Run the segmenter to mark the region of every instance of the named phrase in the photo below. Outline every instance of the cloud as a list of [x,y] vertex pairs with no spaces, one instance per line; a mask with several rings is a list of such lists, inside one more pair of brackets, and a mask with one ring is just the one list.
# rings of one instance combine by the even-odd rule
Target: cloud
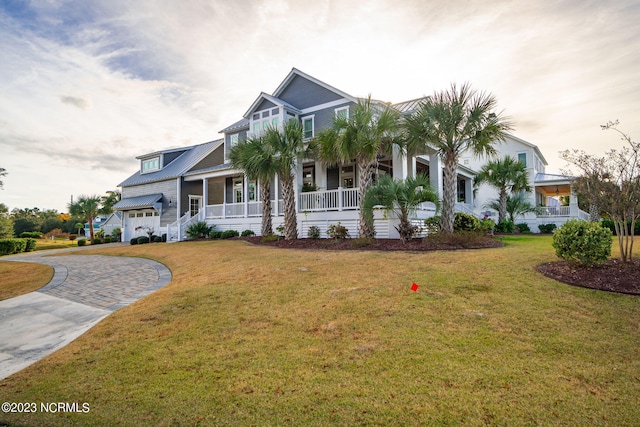
[[82,110],[88,110],[90,107],[90,103],[88,100],[81,98],[70,96],[60,96],[60,99],[62,103],[71,105],[76,107]]

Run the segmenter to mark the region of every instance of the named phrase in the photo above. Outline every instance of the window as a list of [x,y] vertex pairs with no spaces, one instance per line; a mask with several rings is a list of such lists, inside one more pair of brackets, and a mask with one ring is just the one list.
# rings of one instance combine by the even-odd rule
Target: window
[[279,119],[278,117],[274,117],[273,119],[272,117],[272,127],[274,128],[278,128],[279,123]]
[[349,117],[349,107],[343,107],[335,109],[335,116],[338,117],[343,117],[344,119],[348,119]]
[[145,212],[145,217],[151,217],[153,216],[153,212]]
[[147,159],[142,161],[142,173],[150,172],[155,171],[160,169],[160,158],[158,157],[153,157],[155,158]]
[[243,180],[241,179],[235,179],[233,183],[233,203],[242,203],[243,201]]
[[135,218],[136,216],[136,214],[134,213],[129,213],[128,217],[131,218]]
[[230,146],[232,147],[238,144],[239,139],[239,135],[238,134],[234,134],[230,136]]
[[314,135],[314,116],[310,116],[302,118],[303,131],[303,135],[304,139],[309,139],[313,137]]
[[518,161],[522,163],[525,167],[527,166],[526,157],[526,153],[519,153],[518,156]]
[[251,181],[250,183],[249,181],[249,185],[248,192],[249,190],[248,200],[251,201],[256,201],[256,183],[255,181]]
[[189,208],[190,216],[194,216],[197,215],[201,207],[202,200],[202,196],[195,196],[189,195]]
[[355,175],[354,170],[354,165],[347,165],[349,166],[344,166],[340,168],[340,180],[342,188],[354,188]]
[[254,136],[259,135],[260,131],[260,123],[259,121],[255,121],[253,122],[253,126],[252,128]]

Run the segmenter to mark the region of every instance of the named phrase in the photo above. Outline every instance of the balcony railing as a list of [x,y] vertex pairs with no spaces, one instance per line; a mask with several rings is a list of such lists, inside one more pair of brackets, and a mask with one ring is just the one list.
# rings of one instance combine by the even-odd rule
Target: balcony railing
[[353,210],[358,208],[358,200],[359,190],[355,188],[339,188],[335,190],[318,191],[301,193],[299,201],[299,210],[303,212],[308,212]]

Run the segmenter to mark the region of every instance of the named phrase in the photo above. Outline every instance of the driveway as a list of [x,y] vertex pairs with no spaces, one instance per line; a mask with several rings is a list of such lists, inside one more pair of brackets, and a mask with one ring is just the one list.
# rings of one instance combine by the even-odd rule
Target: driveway
[[51,265],[54,269],[54,276],[48,284],[37,291],[0,302],[0,380],[5,378],[63,347],[88,330],[113,311],[128,305],[166,285],[171,281],[171,273],[164,265],[147,259],[96,255],[70,255],[54,257],[48,255],[79,250],[71,249],[36,252],[2,257],[0,261],[29,262]]

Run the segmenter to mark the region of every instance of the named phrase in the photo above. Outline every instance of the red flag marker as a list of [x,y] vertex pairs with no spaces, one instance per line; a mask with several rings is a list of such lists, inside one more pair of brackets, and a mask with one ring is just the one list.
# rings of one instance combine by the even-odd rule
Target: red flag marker
[[414,282],[411,287],[411,290],[415,292],[416,292],[419,286]]

